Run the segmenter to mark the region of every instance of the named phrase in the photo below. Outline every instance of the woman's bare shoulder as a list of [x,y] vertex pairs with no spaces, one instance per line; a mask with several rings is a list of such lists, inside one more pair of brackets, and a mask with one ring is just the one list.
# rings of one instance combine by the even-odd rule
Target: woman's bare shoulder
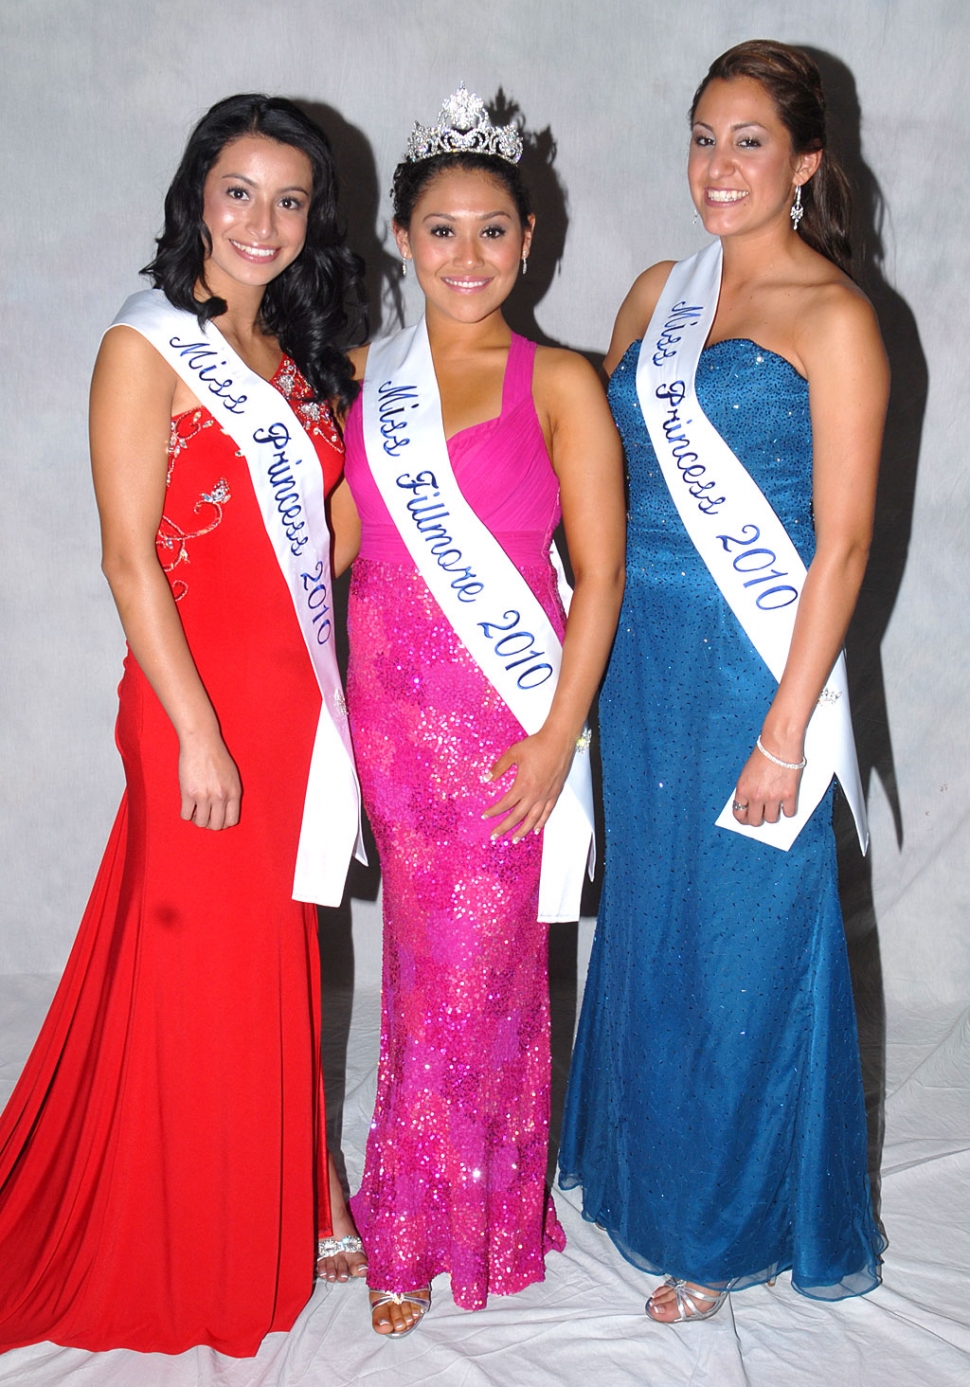
[[603,396],[603,386],[595,367],[579,352],[565,348],[537,346],[533,378],[533,392],[537,402],[546,402],[557,414],[562,408],[582,407],[593,396]]
[[642,338],[652,317],[658,300],[675,262],[667,260],[656,263],[640,274],[634,282],[619,309],[609,349],[604,364],[604,369],[611,374],[632,343]]
[[634,282],[621,307],[621,311],[626,310],[631,314],[642,315],[641,332],[645,330],[652,316],[661,292],[676,262],[671,260],[666,260],[656,263],[641,273]]
[[863,291],[846,276],[840,273],[814,285],[803,295],[796,333],[796,346],[810,377],[813,368],[846,359],[846,354],[869,354],[883,360],[884,352],[878,321],[874,309]]
[[127,410],[158,407],[170,411],[175,392],[180,383],[174,369],[140,331],[126,324],[117,324],[108,329],[102,338],[92,377],[91,398],[92,406],[109,404],[111,408]]
[[174,378],[175,372],[143,333],[125,323],[111,324],[103,335],[98,354],[98,362],[102,365],[106,364],[110,367],[133,368],[157,374],[161,378]]
[[544,376],[560,377],[573,381],[589,377],[596,378],[595,369],[581,352],[567,348],[536,345],[535,372]]

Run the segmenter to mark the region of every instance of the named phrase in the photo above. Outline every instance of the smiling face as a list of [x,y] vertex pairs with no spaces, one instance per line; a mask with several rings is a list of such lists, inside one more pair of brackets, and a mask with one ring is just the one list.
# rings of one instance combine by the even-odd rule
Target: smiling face
[[796,184],[804,183],[816,171],[821,155],[817,152],[795,155],[792,150],[790,134],[778,116],[773,100],[762,85],[753,78],[741,77],[728,81],[717,79],[710,82],[698,102],[692,129],[688,174],[692,197],[708,232],[721,237],[760,231],[791,230],[788,218]]
[[296,259],[304,245],[312,186],[312,169],[307,155],[297,148],[260,135],[246,135],[230,142],[222,150],[206,177],[203,196],[203,218],[211,240],[211,250],[205,260],[206,285],[211,293],[223,297],[242,286],[262,289]]
[[394,225],[399,251],[405,259],[413,259],[416,274],[430,310],[461,322],[479,322],[500,308],[517,279],[521,260],[531,245],[533,217],[524,228],[512,196],[499,180],[480,170],[450,169],[433,179],[416,200],[407,229]]

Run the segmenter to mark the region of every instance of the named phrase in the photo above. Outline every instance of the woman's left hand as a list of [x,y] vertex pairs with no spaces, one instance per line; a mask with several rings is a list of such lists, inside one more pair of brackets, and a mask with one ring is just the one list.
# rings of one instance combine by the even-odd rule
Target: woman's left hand
[[512,833],[514,843],[531,832],[541,830],[552,812],[569,772],[575,750],[575,738],[564,740],[544,729],[512,745],[492,766],[491,779],[496,780],[514,765],[516,769],[515,781],[505,795],[485,812],[484,819],[504,817],[490,836],[497,838]]
[[[831,277],[822,291],[810,293],[796,319],[792,350],[808,379],[813,455],[813,505],[816,545],[800,595],[785,668],[761,729],[762,746],[781,761],[797,764],[802,758],[805,731],[843,642],[865,569],[871,537],[882,428],[888,390],[888,368],[874,312],[860,292],[847,281],[838,282]],[[755,746],[738,778],[734,796],[736,822],[756,827],[796,814],[802,770],[775,764]]]
[[781,767],[775,764],[755,747],[738,778],[734,796],[734,817],[740,823],[759,828],[764,822],[777,823],[781,814],[791,818],[796,812],[802,770]]

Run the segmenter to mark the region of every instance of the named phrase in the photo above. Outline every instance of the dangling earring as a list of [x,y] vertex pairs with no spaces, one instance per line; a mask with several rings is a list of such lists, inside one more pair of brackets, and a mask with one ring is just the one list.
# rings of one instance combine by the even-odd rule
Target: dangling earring
[[794,200],[790,210],[790,215],[793,229],[797,231],[804,214],[804,210],[802,206],[802,185],[797,185]]
[[402,270],[401,268],[402,277],[407,277],[407,257],[402,255]]
[[521,272],[523,276],[527,273],[527,257],[523,252],[521,259]]
[[692,223],[693,227],[697,225],[699,218],[699,214],[697,209],[695,205],[693,213]]

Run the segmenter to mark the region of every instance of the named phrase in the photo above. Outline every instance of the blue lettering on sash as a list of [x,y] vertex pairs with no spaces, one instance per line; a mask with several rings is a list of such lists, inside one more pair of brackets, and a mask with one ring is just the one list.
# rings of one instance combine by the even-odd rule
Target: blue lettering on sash
[[676,465],[690,493],[697,500],[698,510],[707,515],[715,513],[716,507],[724,503],[725,497],[712,497],[706,494],[717,487],[713,480],[700,481],[707,470],[704,464],[700,462],[697,453],[692,451],[689,437],[685,431],[692,421],[681,419],[680,408],[686,394],[684,381],[678,380],[655,387],[656,398],[667,402],[668,407],[666,417],[662,422],[663,431]]
[[424,470],[412,478],[405,472],[396,479],[397,487],[413,492],[407,503],[407,509],[418,533],[428,545],[438,564],[446,572],[453,575],[450,586],[455,590],[460,601],[471,604],[484,589],[484,584],[467,564],[462,566],[463,553],[446,528],[441,522],[450,518],[448,510],[438,501],[440,494],[434,473]]
[[[707,470],[691,447],[690,440],[685,430],[692,420],[681,421],[680,408],[686,394],[686,386],[681,379],[656,387],[656,397],[667,402],[668,413],[662,424],[666,440],[682,478],[703,514],[711,514],[726,500],[723,496],[715,498],[707,494],[717,487],[713,480],[700,481]],[[652,361],[658,367],[677,356],[683,332],[697,325],[705,310],[702,305],[689,305],[682,299],[673,306],[657,339]]]
[[[302,458],[289,458],[286,451],[292,437],[285,423],[277,421],[264,428],[256,428],[252,434],[253,442],[261,448],[270,447],[269,461],[260,457],[271,487],[276,510],[291,554],[299,559],[310,541],[301,496],[292,469],[302,464]],[[228,413],[243,417],[248,397],[244,393],[232,394],[235,387],[232,378],[219,379],[218,370],[227,366],[225,359],[215,360],[219,352],[205,340],[186,343],[176,336],[169,339],[169,345],[185,362],[212,395],[219,399]],[[307,621],[312,628],[318,645],[323,646],[330,641],[333,629],[328,585],[323,579],[324,565],[321,559],[312,573],[301,573]]]
[[[742,585],[761,611],[781,610],[797,599],[798,590],[790,583],[774,584],[766,589],[762,584],[790,576],[788,572],[772,567],[777,561],[774,550],[753,547],[761,535],[756,525],[742,525],[740,537],[717,535],[723,550],[730,554],[732,544],[741,550],[733,557],[732,568],[741,577]],[[716,515],[716,508],[725,502],[725,496],[715,498],[704,494],[717,486],[712,480],[700,481],[707,469],[692,449],[686,430],[693,420],[681,420],[680,408],[687,392],[682,379],[655,387],[656,398],[668,402],[667,416],[662,421],[663,434],[682,479],[703,515]]]
[[680,300],[673,308],[655,344],[656,349],[652,358],[654,365],[659,367],[664,361],[677,355],[677,345],[682,340],[681,335],[686,329],[696,325],[704,311],[703,306],[691,306]]
[[546,652],[536,649],[534,633],[520,628],[522,618],[518,610],[509,610],[502,614],[502,621],[478,622],[486,638],[494,642],[494,652],[499,659],[507,662],[504,667],[507,673],[527,665],[516,677],[517,686],[525,692],[540,687],[554,675],[553,667],[545,658]]
[[310,619],[315,631],[316,640],[319,645],[326,645],[332,635],[332,623],[330,617],[330,604],[327,584],[323,581],[324,567],[323,561],[319,560],[312,573],[304,573],[300,574],[304,595],[305,604],[311,614]]
[[396,458],[401,448],[407,446],[411,441],[406,432],[408,424],[405,414],[407,409],[415,409],[419,407],[418,391],[416,386],[397,386],[391,381],[386,381],[378,387],[378,410],[380,431],[384,439],[383,448],[390,457]]
[[[681,419],[681,407],[687,394],[685,382],[679,379],[656,387],[654,396],[667,404],[667,412],[662,424],[665,440],[682,480],[703,515],[717,515],[717,508],[725,503],[725,496],[714,497],[707,494],[718,487],[712,479],[701,481],[708,469],[692,448],[687,429],[693,421]],[[760,534],[757,525],[741,526],[742,536],[718,535],[723,551],[730,554],[732,544],[741,550],[733,556],[732,568],[740,577],[747,596],[753,598],[757,607],[763,611],[778,610],[791,604],[799,595],[791,583],[776,584],[774,579],[790,577],[789,573],[773,567],[777,560],[773,550],[753,547]],[[698,324],[704,312],[703,306],[691,305],[681,298],[672,308],[656,341],[652,362],[658,368],[677,357],[683,333]],[[762,586],[769,581],[774,585],[768,588]]]
[[[435,474],[426,468],[414,475],[403,473],[396,478],[396,486],[412,494],[405,505],[416,531],[428,546],[439,567],[451,576],[451,586],[460,602],[473,603],[486,586],[464,559],[463,551],[445,523],[452,517],[440,498],[441,494]],[[492,652],[502,662],[507,673],[517,670],[516,683],[524,692],[539,687],[554,675],[553,667],[545,657],[545,652],[536,649],[532,633],[517,629],[521,620],[519,612],[505,612],[503,620],[506,624],[487,621],[478,623],[486,638],[493,642]],[[419,407],[418,389],[413,386],[395,386],[391,380],[378,387],[378,411],[384,451],[393,458],[410,442],[406,412]],[[501,633],[497,642],[494,632]]]
[[308,535],[300,534],[306,527],[300,495],[291,468],[302,464],[302,459],[289,459],[285,451],[290,439],[290,432],[282,421],[271,424],[265,429],[257,428],[253,434],[253,442],[264,447],[268,444],[274,450],[266,469],[266,475],[273,490],[274,501],[292,554],[298,558],[309,541]]
[[[428,545],[440,568],[452,575],[451,586],[460,601],[472,603],[484,589],[484,584],[471,567],[463,563],[463,552],[443,522],[450,519],[450,513],[441,502],[437,479],[429,469],[412,476],[405,472],[396,478],[397,487],[412,493],[406,507],[417,531]],[[539,687],[554,675],[553,667],[546,658],[546,652],[536,649],[533,633],[520,629],[521,617],[517,610],[504,613],[503,622],[483,621],[477,623],[487,639],[494,642],[492,652],[503,664],[506,672],[519,671],[515,676],[518,687],[525,692]]]
[[220,381],[216,374],[217,367],[225,367],[227,363],[224,359],[217,362],[211,360],[219,354],[206,340],[185,344],[177,336],[169,339],[169,344],[186,362],[188,366],[206,386],[208,392],[220,400],[228,412],[238,416],[244,413],[242,407],[248,398],[245,394],[233,395],[229,392],[235,388],[231,377]]

